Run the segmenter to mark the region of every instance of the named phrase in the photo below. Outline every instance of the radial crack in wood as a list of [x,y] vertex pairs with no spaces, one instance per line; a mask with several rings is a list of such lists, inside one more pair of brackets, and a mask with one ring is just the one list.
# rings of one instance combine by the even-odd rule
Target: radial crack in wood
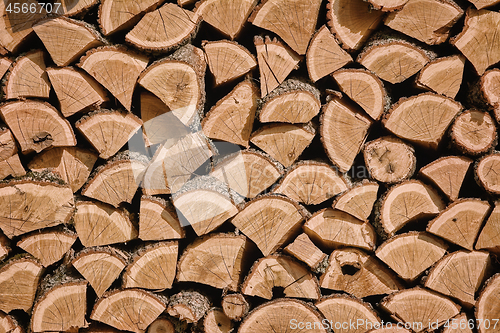
[[485,249],[496,253],[500,253],[500,202],[496,202],[493,210],[488,219],[483,227],[475,245],[475,250]]
[[461,151],[466,154],[477,155],[490,151],[497,145],[498,140],[497,129],[493,119],[488,112],[473,109],[471,110],[467,110],[456,117],[450,129],[450,134],[453,144]]
[[431,90],[437,93],[454,99],[460,89],[462,82],[465,62],[465,58],[460,55],[453,55],[453,56],[438,58],[428,63],[420,72],[416,79],[416,83],[417,87]]
[[146,196],[142,196],[140,204],[139,231],[139,238],[144,241],[158,240],[175,239],[185,238],[185,231],[179,222],[175,208],[173,207],[171,203],[159,198]]
[[[500,274],[497,273],[489,279],[483,288],[477,302],[475,306],[475,316],[476,320],[481,323],[477,327],[479,333],[493,332],[495,329],[491,327],[491,323],[496,322],[496,318],[500,316],[500,304],[496,301],[500,294]],[[490,321],[490,325],[485,324]]]
[[358,183],[348,190],[336,197],[332,205],[332,208],[348,213],[362,221],[367,220],[371,213],[376,200],[379,187],[377,182],[363,181]]
[[42,232],[38,232],[24,237],[19,241],[17,242],[17,246],[21,248],[39,260],[41,264],[45,267],[49,266],[63,258],[66,252],[68,252],[76,240],[78,235],[69,231],[44,231]]
[[99,7],[99,16],[98,21],[102,31],[106,36],[115,33],[115,32],[129,28],[138,21],[140,16],[147,12],[154,10],[162,1],[158,0],[131,1],[125,0],[102,0]]
[[481,186],[488,192],[496,195],[500,194],[500,153],[496,152],[485,156],[475,165],[475,174],[477,183]]

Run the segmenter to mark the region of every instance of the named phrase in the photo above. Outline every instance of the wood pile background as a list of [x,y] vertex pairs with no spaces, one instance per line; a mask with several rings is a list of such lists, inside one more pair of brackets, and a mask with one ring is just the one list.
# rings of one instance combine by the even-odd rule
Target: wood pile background
[[44,4],[33,0],[1,0],[0,5],[0,181],[0,332],[259,332],[500,332],[500,154],[497,150],[500,109],[500,0],[187,0],[75,0]]

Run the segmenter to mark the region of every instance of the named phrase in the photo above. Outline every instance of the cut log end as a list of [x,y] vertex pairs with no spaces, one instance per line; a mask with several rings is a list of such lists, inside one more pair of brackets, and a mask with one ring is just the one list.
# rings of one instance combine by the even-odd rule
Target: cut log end
[[476,178],[479,184],[487,191],[493,194],[500,194],[500,172],[497,171],[500,170],[500,154],[496,152],[482,158],[476,166],[475,172]]
[[232,320],[239,321],[247,315],[249,311],[250,307],[248,302],[242,294],[229,294],[224,296],[222,300],[222,308],[224,313],[228,318]]
[[455,145],[458,149],[467,154],[474,155],[478,155],[493,149],[496,146],[498,137],[497,134],[497,129],[493,119],[488,112],[485,112],[477,110],[467,110],[458,116],[451,127],[451,137]]

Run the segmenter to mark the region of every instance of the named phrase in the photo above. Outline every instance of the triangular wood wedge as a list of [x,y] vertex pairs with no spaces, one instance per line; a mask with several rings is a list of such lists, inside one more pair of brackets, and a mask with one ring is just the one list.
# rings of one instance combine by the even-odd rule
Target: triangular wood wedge
[[477,183],[490,193],[496,195],[500,194],[500,172],[497,171],[500,170],[500,152],[495,152],[485,156],[475,165],[475,174]]
[[254,198],[259,194],[277,181],[282,174],[282,168],[279,167],[277,162],[273,162],[269,157],[258,151],[250,150],[245,150],[229,156],[216,165],[210,175],[218,179],[223,182],[227,183],[229,188],[235,191],[239,194],[248,198]]
[[0,311],[0,330],[1,332],[10,333],[24,333],[24,329],[20,326],[15,318]]
[[81,243],[86,247],[105,245],[117,243],[123,243],[131,240],[137,238],[137,233],[126,211],[121,209],[117,209],[105,204],[99,202],[81,201],[76,204],[77,209],[74,218],[74,225]]
[[313,36],[306,55],[306,61],[309,77],[315,82],[352,61],[352,57],[347,52],[342,49],[333,35],[324,24]]
[[369,71],[362,69],[341,69],[332,73],[332,76],[339,86],[343,93],[345,93],[349,98],[355,102],[374,120],[378,120],[388,105],[388,97],[382,82],[377,76]]
[[220,140],[244,146],[248,148],[248,143],[252,129],[257,107],[258,93],[258,88],[250,81],[243,81],[236,86],[230,93],[217,102],[205,116],[202,122],[202,129],[205,135],[212,139]]
[[366,48],[357,58],[357,62],[376,74],[381,79],[394,84],[402,82],[415,74],[427,64],[429,60],[428,55],[412,44],[401,41],[390,41],[388,42],[378,42]]
[[456,117],[450,129],[450,135],[452,142],[452,144],[465,154],[478,156],[492,150],[497,145],[498,141],[497,129],[495,125],[495,122],[488,112],[475,109],[465,111]]
[[500,123],[500,69],[493,69],[489,70],[482,75],[480,81],[480,85],[482,94],[487,103],[493,107],[494,114],[498,123]]
[[407,281],[413,281],[428,268],[434,264],[443,257],[448,247],[446,243],[436,237],[425,232],[417,232],[413,231],[405,234],[398,235],[389,239],[378,247],[375,253],[377,257],[385,263],[402,278]]
[[18,150],[17,147],[16,141],[11,131],[7,128],[2,126],[1,128],[0,126],[0,161],[3,161],[12,156],[16,154]]
[[98,32],[83,22],[64,17],[57,17],[44,20],[33,26],[33,29],[42,42],[57,66],[66,66],[73,62],[86,51],[95,47],[102,46],[104,43]]
[[254,132],[251,137],[250,141],[286,167],[291,166],[311,143],[315,135],[315,129],[308,124],[303,125],[281,124],[274,124],[265,126]]
[[321,104],[319,91],[313,86],[302,81],[294,79],[289,79],[284,82],[271,93],[266,96],[262,101],[262,105],[259,110],[259,120],[263,122],[307,123],[320,112]]
[[132,262],[127,266],[123,275],[123,288],[136,288],[160,290],[171,288],[176,274],[176,268],[178,253],[178,244],[175,240],[170,242],[160,242],[150,245],[145,246],[136,251],[132,258]]
[[493,252],[500,253],[500,202],[496,202],[493,210],[481,231],[479,236],[475,245],[475,250],[486,249]]
[[147,0],[139,2],[133,2],[118,0],[104,0],[100,2],[99,11],[99,19],[98,19],[101,30],[106,36],[121,30],[129,28],[139,20],[139,15],[140,15],[155,9],[161,1],[159,0]]
[[237,290],[242,278],[241,274],[242,266],[246,257],[245,254],[250,244],[245,236],[242,235],[238,236],[226,234],[210,234],[210,235],[199,238],[189,245],[184,252],[178,262],[177,281],[191,281],[211,286],[222,289],[227,288],[231,290]]
[[203,321],[203,326],[204,332],[212,332],[223,331],[230,332],[233,328],[234,324],[228,316],[224,313],[222,309],[218,308],[211,308],[207,313]]
[[460,34],[452,39],[451,43],[460,50],[465,57],[471,62],[479,75],[482,75],[488,67],[500,61],[500,50],[492,45],[497,45],[500,41],[500,13],[483,9],[478,11],[471,7],[467,10],[464,28]]
[[305,54],[311,37],[316,27],[321,0],[268,0],[256,8],[249,20],[255,25],[264,29],[270,30],[278,35],[296,52],[301,55]]
[[75,282],[65,283],[61,285],[57,285],[45,293],[37,302],[33,309],[30,329],[34,332],[63,331],[69,331],[73,329],[83,328],[88,326],[85,316],[87,308],[87,281],[83,282]]
[[414,288],[408,289],[392,294],[383,299],[381,303],[381,308],[389,313],[393,319],[408,324],[416,333],[432,328],[437,328],[444,324],[446,321],[459,314],[460,310],[460,306],[438,293],[418,287]]
[[362,221],[367,220],[372,211],[376,200],[379,187],[378,183],[374,182],[364,181],[353,186],[352,188],[341,194],[335,199],[332,205],[332,208],[348,213]]
[[496,273],[492,278],[490,278],[487,282],[482,290],[478,300],[475,306],[475,317],[477,321],[481,323],[478,327],[478,332],[482,333],[491,332],[495,330],[491,328],[491,324],[487,327],[487,322],[496,323],[497,316],[500,316],[500,303],[497,301],[500,296],[500,274]]
[[49,68],[46,70],[53,88],[59,100],[61,112],[66,118],[80,111],[93,107],[97,107],[108,100],[106,91],[90,76],[81,70],[76,69],[72,67],[67,67],[63,68]]
[[260,259],[254,264],[241,287],[241,292],[246,295],[253,296],[258,296],[270,300],[273,296],[273,288],[283,288],[284,297],[289,297],[311,299],[318,299],[320,295],[319,285],[317,280],[305,266],[296,261],[292,258],[284,255],[272,255]]
[[440,237],[469,250],[473,250],[473,246],[484,220],[489,212],[491,207],[487,201],[482,201],[478,199],[461,199],[454,202],[441,212],[438,217],[429,222],[426,230]]
[[401,32],[409,36],[431,45],[440,44],[444,42],[448,39],[450,29],[459,18],[463,15],[463,11],[458,5],[451,1],[429,0],[409,0],[404,6],[402,10],[390,13],[385,19],[384,23],[391,28]]
[[74,210],[74,204],[73,193],[69,186],[43,181],[37,181],[29,179],[11,181],[0,185],[0,227],[6,236],[10,238],[32,231],[68,222],[73,214]]
[[21,162],[18,154],[16,154],[2,161],[0,161],[0,179],[4,179],[9,176],[17,177],[24,176],[26,173],[24,167]]
[[169,139],[179,138],[189,133],[191,130],[184,125],[175,115],[174,113],[168,113],[171,111],[169,107],[163,103],[163,101],[148,91],[141,91],[140,96],[140,108],[141,120],[143,121],[144,143],[148,148],[152,145],[162,143]]
[[283,194],[296,201],[309,205],[314,205],[319,204],[348,189],[347,181],[332,167],[328,164],[311,161],[301,161],[292,167],[286,174],[279,184],[273,191],[277,193]]
[[81,193],[86,196],[112,205],[118,207],[122,202],[126,202],[130,203],[134,196],[141,182],[141,175],[145,167],[145,163],[135,160],[118,160],[109,162],[101,168],[96,169],[95,174],[90,176],[91,177],[87,183],[83,188]]
[[103,296],[96,302],[89,318],[101,322],[121,330],[131,331],[137,333],[143,333],[150,324],[166,309],[166,305],[157,297],[151,293],[143,290],[135,289],[117,290]]
[[471,308],[475,303],[475,294],[486,278],[491,264],[490,255],[486,252],[476,251],[470,252],[461,250],[450,254],[441,259],[431,270],[425,281],[425,287],[459,300],[464,307]]
[[24,155],[34,151],[38,153],[43,150],[50,147],[72,146],[76,146],[76,139],[72,128],[69,122],[60,116],[59,112],[50,104],[43,102],[31,100],[24,100],[5,103],[0,108],[0,115],[4,122],[8,125],[19,144]]
[[75,147],[70,147],[68,148],[55,148],[45,151],[41,154],[35,156],[28,165],[29,169],[39,172],[48,169],[59,174],[64,181],[69,184],[73,192],[78,191],[86,181],[92,170],[98,155],[91,151]]
[[500,0],[472,0],[470,1],[478,10],[484,8],[493,6],[499,3],[500,3]]
[[428,63],[420,72],[416,79],[417,86],[423,88],[428,89],[451,98],[455,98],[461,86],[465,62],[465,58],[460,55],[454,55],[448,57],[438,58]]
[[[143,195],[151,196],[155,195],[164,194],[170,194],[171,192],[167,182],[167,177],[163,164],[165,156],[165,150],[163,145],[160,145],[156,151],[152,158],[149,162],[144,172],[143,176],[143,180],[141,186]],[[157,122],[159,125],[163,122]],[[151,124],[155,124],[154,120]],[[169,119],[176,119],[175,117]],[[162,131],[165,129],[163,127]],[[183,124],[180,125],[184,126]]]
[[[340,294],[334,294],[329,296],[324,297],[318,302],[315,305],[320,312],[324,315],[331,327],[333,326],[336,331],[343,332],[362,332],[370,328],[380,324],[380,318],[370,304],[349,296]],[[342,323],[356,323],[364,323],[361,325],[350,325],[351,329],[345,329],[346,325]],[[335,328],[335,323],[341,323],[340,326],[345,328],[341,330]]]
[[46,73],[46,69],[44,59],[44,52],[40,50],[35,50],[27,53],[16,60],[6,76],[4,87],[5,97],[7,99],[11,99],[23,97],[48,98],[49,96],[51,86]]
[[420,169],[419,175],[423,176],[428,179],[442,191],[449,199],[453,201],[457,199],[466,174],[472,162],[469,158],[462,156],[447,156],[438,159]]
[[114,110],[101,109],[83,117],[76,123],[76,127],[93,146],[99,153],[99,157],[103,159],[107,159],[116,154],[128,141],[142,125],[142,121],[136,116],[131,113]]
[[179,239],[184,238],[185,234],[184,228],[181,226],[174,208],[170,203],[160,198],[146,196],[142,196],[140,204],[139,231],[138,237],[143,241],[154,240]]
[[327,248],[331,249],[343,246],[348,246],[357,247],[368,250],[372,250],[375,248],[376,240],[375,230],[370,223],[361,221],[344,212],[328,208],[316,212],[303,226],[305,233],[315,242]]
[[314,271],[321,265],[327,254],[324,253],[318,248],[316,246],[305,233],[303,233],[296,237],[294,241],[284,248],[284,252],[288,254],[293,256],[299,260],[305,263]]
[[0,261],[1,261],[7,256],[8,256],[11,250],[10,246],[10,242],[8,238],[0,231]]
[[234,40],[238,35],[245,23],[245,22],[255,6],[256,6],[259,0],[203,0],[198,7],[196,13],[202,16],[203,20],[227,36]]
[[338,167],[341,172],[347,172],[351,167],[355,158],[360,151],[368,134],[368,131],[371,124],[371,119],[363,115],[357,108],[347,103],[345,99],[341,99],[337,97],[333,97],[323,108],[323,113],[320,120],[320,132],[321,140],[329,158]]
[[329,263],[325,272],[320,279],[320,284],[321,288],[331,289],[346,292],[356,297],[361,298],[374,295],[390,294],[404,288],[392,272],[389,270],[380,262],[372,256],[358,249],[352,248],[346,248],[333,251],[329,258]]
[[408,98],[403,98],[393,105],[389,111],[383,118],[382,122],[385,127],[390,131],[401,138],[408,140],[425,147],[435,149],[440,142],[446,130],[455,116],[462,110],[461,104],[449,98],[431,93],[425,93]]
[[206,56],[209,68],[215,78],[215,84],[219,85],[235,79],[242,76],[257,66],[256,58],[243,46],[235,42],[224,40],[218,41],[203,41],[202,46]]
[[66,252],[68,252],[77,238],[77,234],[69,231],[42,231],[24,237],[19,241],[17,242],[17,246],[37,258],[44,267],[49,266],[63,258]]
[[[88,51],[80,60],[78,66],[85,70],[89,74],[113,94],[113,95],[127,110],[131,110],[132,97],[136,82],[140,74],[147,67],[148,59],[145,55],[136,54],[119,47],[108,46],[104,46]],[[114,0],[110,0],[107,2],[114,2]]]
[[362,0],[329,0],[327,4],[327,14],[328,24],[332,31],[342,44],[342,47],[347,50],[358,50],[368,38],[372,32],[377,28],[381,21],[384,13],[380,11],[370,9],[370,4]]
[[262,253],[266,256],[276,251],[281,245],[289,240],[296,235],[304,219],[302,208],[295,202],[285,197],[276,195],[265,195],[257,198],[246,204],[245,208],[236,215],[230,222],[255,243]]
[[307,332],[314,333],[326,333],[329,331],[321,325],[317,325],[313,328],[314,323],[319,323],[325,318],[316,309],[308,303],[296,299],[286,298],[280,298],[260,305],[250,312],[239,327],[239,333],[266,332],[284,332],[291,330],[297,329],[299,324],[298,317],[304,325],[304,328],[307,323]]
[[80,252],[72,262],[73,267],[89,282],[99,298],[104,294],[104,293],[118,277],[126,265],[126,258],[123,253],[110,247],[105,247],[101,248],[87,248]]
[[402,9],[403,7],[409,0],[368,0],[368,2],[372,5],[374,9],[379,10],[386,12],[391,12],[393,11]]
[[257,59],[259,66],[261,88],[261,97],[264,97],[281,84],[285,80],[292,70],[298,68],[298,62],[300,61],[300,57],[293,51],[289,49],[276,39],[271,40],[267,35],[264,40],[262,37],[257,36],[253,38],[257,54]]
[[8,261],[0,270],[0,310],[8,313],[13,310],[17,309],[26,311],[27,312],[32,308],[39,280],[42,274],[43,267],[37,260],[28,258],[19,258]]
[[145,15],[125,37],[126,41],[143,50],[166,52],[186,42],[195,35],[201,17],[189,10],[184,9],[173,3],[167,3],[158,9]]
[[12,60],[6,57],[0,57],[0,77],[1,79],[8,70],[12,64]]

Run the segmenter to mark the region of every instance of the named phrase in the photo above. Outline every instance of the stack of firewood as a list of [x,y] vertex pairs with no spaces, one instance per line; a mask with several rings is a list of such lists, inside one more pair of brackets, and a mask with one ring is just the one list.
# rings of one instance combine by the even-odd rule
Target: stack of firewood
[[77,0],[35,1],[3,0],[0,4],[0,205],[0,332],[204,332],[208,333],[363,332],[500,332],[500,267],[497,260],[500,249],[500,156],[497,150],[500,113],[500,19],[500,0],[262,0]]

